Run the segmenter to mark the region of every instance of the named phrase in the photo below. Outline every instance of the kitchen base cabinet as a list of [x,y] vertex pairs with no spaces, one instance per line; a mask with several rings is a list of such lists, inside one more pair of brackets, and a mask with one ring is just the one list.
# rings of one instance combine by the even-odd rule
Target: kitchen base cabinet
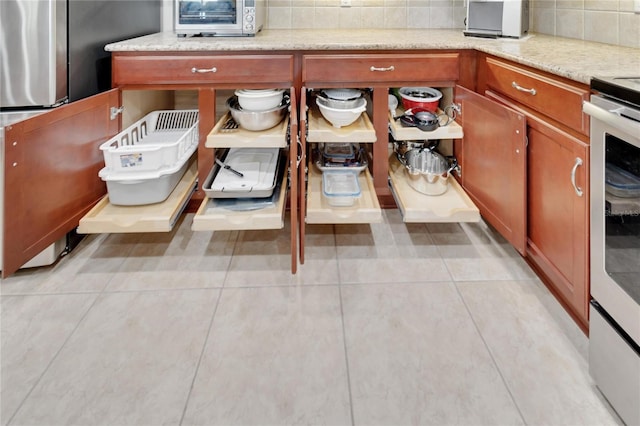
[[529,118],[528,133],[529,142],[528,151],[528,239],[527,256],[536,268],[544,274],[552,285],[552,289],[569,307],[570,311],[583,328],[587,328],[589,295],[588,282],[589,236],[588,227],[589,223],[588,210],[589,203],[588,182],[589,149],[587,145],[556,128],[536,119]]
[[545,73],[482,54],[478,70],[479,81],[478,88],[490,100],[524,115],[527,124],[526,203],[527,218],[525,258],[536,271],[545,284],[584,331],[588,330],[589,277],[589,200],[588,175],[589,171],[588,118],[582,111],[582,102],[588,98],[589,91],[588,87]]

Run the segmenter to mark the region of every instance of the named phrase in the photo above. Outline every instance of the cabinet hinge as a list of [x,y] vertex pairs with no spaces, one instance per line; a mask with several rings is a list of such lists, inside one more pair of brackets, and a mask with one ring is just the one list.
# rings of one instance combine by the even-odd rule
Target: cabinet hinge
[[117,108],[115,107],[111,107],[110,110],[110,120],[115,120],[120,113],[121,115],[124,109],[124,106],[122,106]]
[[[462,107],[461,103],[452,103],[452,104],[446,107],[445,106],[444,112],[448,115],[453,119],[455,119],[457,115],[462,115]],[[448,109],[453,110],[453,113],[450,113],[446,110],[450,110]]]

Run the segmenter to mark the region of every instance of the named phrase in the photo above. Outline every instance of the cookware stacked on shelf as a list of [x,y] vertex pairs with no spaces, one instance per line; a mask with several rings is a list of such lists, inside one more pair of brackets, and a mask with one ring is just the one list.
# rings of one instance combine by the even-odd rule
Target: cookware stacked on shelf
[[335,127],[338,128],[348,126],[355,122],[366,109],[367,101],[361,90],[355,89],[349,89],[340,88],[336,89],[325,89],[316,94],[316,103],[323,117]]
[[243,128],[250,131],[260,131],[267,130],[276,126],[283,120],[289,110],[290,102],[289,96],[281,89],[243,89],[235,91],[234,95],[229,98],[226,104],[233,118],[238,125]]
[[215,199],[217,206],[232,210],[255,210],[271,206],[277,202],[281,188],[278,184],[281,179],[286,168],[286,162],[279,148],[230,148],[226,153],[216,158],[216,163],[205,182],[203,189],[209,198]]
[[403,142],[397,142],[395,146],[397,158],[404,165],[408,178],[408,183],[411,188],[423,194],[432,196],[444,194],[447,190],[449,184],[448,179],[452,171],[457,170],[458,165],[456,157],[446,158],[436,150],[439,141],[431,141],[427,144],[415,142],[411,143]]
[[358,175],[367,168],[366,152],[356,143],[326,143],[318,145],[314,151],[315,165],[322,173],[322,184],[323,194],[329,205],[337,207],[345,207],[352,206],[357,198],[361,195],[361,190],[358,178]]
[[[246,147],[248,148],[230,148],[216,153],[215,163],[202,188],[209,198],[213,199],[216,206],[231,210],[255,210],[273,206],[278,200],[281,189],[279,184],[286,169],[286,159],[281,158],[286,155],[278,148]],[[227,99],[226,104],[233,119],[239,127],[254,132],[261,132],[277,126],[287,116],[290,105],[289,95],[283,89],[241,89],[235,91],[233,96]]]

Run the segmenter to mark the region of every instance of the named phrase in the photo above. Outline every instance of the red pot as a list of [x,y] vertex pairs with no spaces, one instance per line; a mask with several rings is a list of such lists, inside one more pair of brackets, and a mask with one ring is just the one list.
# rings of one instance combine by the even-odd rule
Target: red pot
[[421,108],[431,112],[436,112],[441,98],[442,98],[442,93],[436,89],[428,87],[403,87],[398,90],[401,97],[403,107],[406,109],[413,108]]

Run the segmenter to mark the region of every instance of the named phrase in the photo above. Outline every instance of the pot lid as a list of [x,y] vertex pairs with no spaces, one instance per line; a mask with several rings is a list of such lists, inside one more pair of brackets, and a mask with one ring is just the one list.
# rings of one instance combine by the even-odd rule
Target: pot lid
[[356,99],[362,96],[362,92],[357,89],[341,88],[336,89],[323,89],[322,93],[329,98],[336,100],[347,100]]

